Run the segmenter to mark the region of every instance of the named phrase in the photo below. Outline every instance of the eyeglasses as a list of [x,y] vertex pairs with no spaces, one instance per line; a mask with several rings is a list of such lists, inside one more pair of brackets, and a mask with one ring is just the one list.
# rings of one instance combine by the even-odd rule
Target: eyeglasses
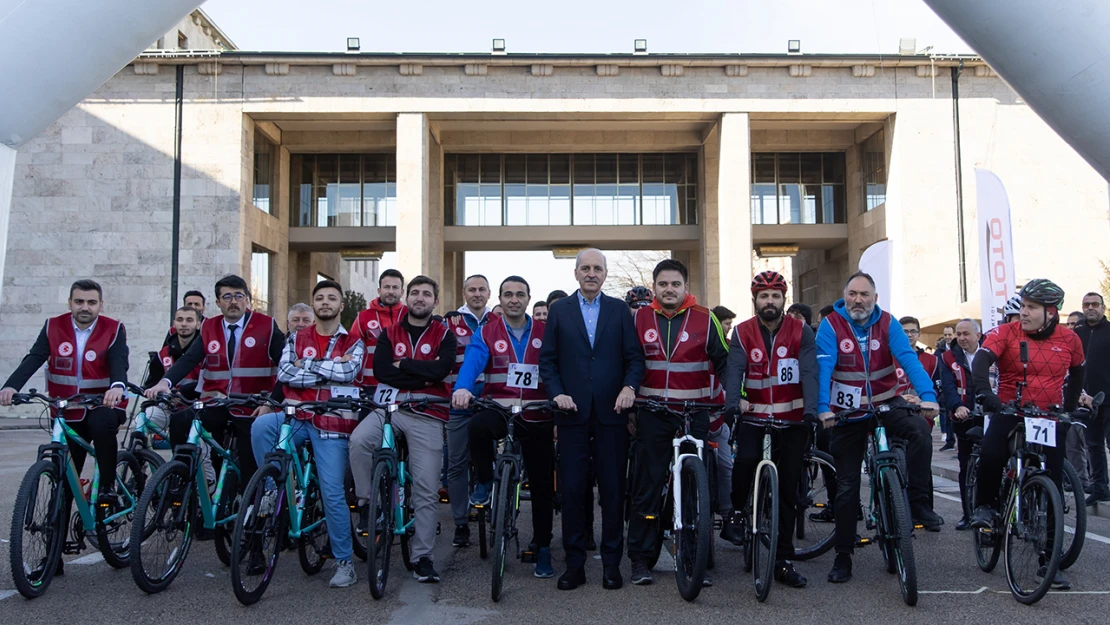
[[221,296],[221,300],[225,302],[229,303],[233,301],[240,302],[248,298],[246,294],[240,292],[238,293],[227,293]]
[[906,332],[907,335],[920,335],[920,330],[913,330],[911,329]]

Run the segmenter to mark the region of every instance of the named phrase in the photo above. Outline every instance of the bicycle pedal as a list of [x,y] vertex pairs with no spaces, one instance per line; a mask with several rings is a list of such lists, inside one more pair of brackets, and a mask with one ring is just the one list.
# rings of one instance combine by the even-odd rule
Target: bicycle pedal
[[62,553],[66,555],[75,555],[81,553],[86,547],[84,541],[67,541],[63,546]]
[[913,529],[917,530],[918,529],[924,529],[924,525],[919,523],[915,523],[913,526]]
[[865,546],[870,544],[873,542],[872,539],[868,538],[861,538],[856,541],[856,546]]
[[527,563],[532,564],[536,563],[538,556],[537,552],[525,551],[521,553],[520,559],[522,563]]

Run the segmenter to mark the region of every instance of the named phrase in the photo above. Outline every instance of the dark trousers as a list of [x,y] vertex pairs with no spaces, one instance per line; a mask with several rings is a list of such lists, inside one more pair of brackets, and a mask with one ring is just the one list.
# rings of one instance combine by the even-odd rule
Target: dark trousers
[[[837,474],[837,492],[834,505],[835,525],[835,552],[851,554],[854,550],[859,505],[862,463],[866,455],[867,439],[873,429],[870,419],[836,426],[832,430],[830,438],[830,448]],[[899,409],[895,409],[881,417],[889,438],[896,437],[905,441],[908,478],[908,493],[911,510],[921,506],[930,507],[931,459],[932,449],[929,425],[921,416]]]
[[588,484],[588,464],[592,463],[597,482],[602,513],[602,538],[599,545],[604,566],[619,566],[623,551],[623,500],[626,464],[628,453],[628,432],[625,424],[613,425],[596,422],[591,424],[559,425],[559,449],[558,472],[563,505],[562,526],[565,558],[568,569],[582,568],[586,560],[585,538],[587,530],[585,508]]
[[969,517],[973,508],[968,487],[968,478],[967,471],[974,443],[966,437],[967,431],[975,427],[980,427],[984,424],[981,416],[960,421],[952,420],[952,427],[957,439],[957,454],[959,466],[959,479],[962,514],[964,518]]
[[[792,538],[795,528],[797,509],[797,497],[803,466],[804,455],[808,445],[809,427],[798,426],[772,431],[772,457],[778,473],[779,507],[779,529],[777,551],[777,560],[788,560],[794,557]],[[751,492],[756,469],[763,456],[763,446],[764,428],[743,422],[737,422],[736,455],[732,478],[732,499],[734,510],[745,510],[750,503]]]
[[[990,422],[981,445],[980,462],[977,477],[977,497],[976,506],[987,506],[997,509],[998,505],[1003,470],[1010,456],[1009,445],[1009,434],[1018,425],[1020,417],[1012,415],[996,415],[991,415]],[[1057,447],[1041,447],[1045,457],[1045,463],[1050,479],[1054,482],[1058,489],[1062,489],[1062,474],[1065,455],[1065,443],[1070,425],[1058,422],[1056,427]]]
[[[538,547],[549,547],[552,539],[553,513],[554,467],[553,422],[527,422],[519,418],[515,422],[514,434],[520,443],[523,459],[528,475],[532,509],[533,539]],[[492,443],[507,436],[507,423],[500,413],[490,410],[484,410],[474,415],[469,424],[469,440],[470,456],[475,468],[477,481],[485,483],[493,480],[495,455]]]
[[[91,443],[94,449],[100,476],[100,490],[115,488],[115,481],[118,445],[117,436],[121,420],[125,415],[123,411],[105,407],[99,407],[86,411],[84,420],[66,423],[83,439]],[[68,446],[70,455],[79,474],[83,468],[88,453],[82,448],[71,442]]]
[[1110,406],[1103,404],[1098,414],[1091,421],[1086,429],[1085,434],[1089,454],[1090,468],[1091,493],[1110,497],[1110,475],[1108,475],[1107,454],[1107,448],[1110,443]]
[[[822,467],[823,478],[826,488],[827,502],[831,508],[835,501],[837,489],[837,485],[835,477],[835,467],[830,469]],[[830,431],[822,427],[818,427],[815,437],[815,446],[817,450],[830,454]]]
[[[241,493],[258,468],[254,455],[251,439],[251,429],[254,419],[250,417],[235,417],[225,408],[215,408],[202,411],[201,423],[214,439],[222,444],[229,426],[233,427],[236,438],[236,460],[241,472],[239,487]],[[174,446],[186,443],[194,416],[193,408],[188,408],[170,415],[170,442]],[[222,457],[213,453],[211,458],[217,474],[221,469]]]
[[[633,461],[634,471],[632,476],[631,495],[632,510],[628,523],[628,553],[631,560],[650,561],[659,548],[659,523],[669,523],[669,519],[662,519],[663,511],[660,507],[662,491],[670,476],[668,470],[673,454],[673,440],[682,425],[678,418],[667,413],[658,413],[639,408],[637,412],[636,431],[636,442]],[[694,414],[691,425],[691,434],[704,442],[708,437],[709,417],[707,410]],[[647,520],[644,515],[654,515],[659,521]]]

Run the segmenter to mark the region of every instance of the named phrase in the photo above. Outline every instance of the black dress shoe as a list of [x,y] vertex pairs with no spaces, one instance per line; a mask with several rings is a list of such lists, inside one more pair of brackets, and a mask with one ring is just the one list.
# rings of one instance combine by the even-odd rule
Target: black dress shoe
[[623,579],[618,566],[604,566],[603,583],[603,588],[608,590],[615,589],[619,589],[623,587]]
[[965,531],[971,529],[970,523],[967,517],[962,517],[955,526],[955,530],[960,531]]
[[573,590],[586,583],[586,576],[583,568],[572,569],[568,568],[564,574],[558,579],[557,586],[559,590]]

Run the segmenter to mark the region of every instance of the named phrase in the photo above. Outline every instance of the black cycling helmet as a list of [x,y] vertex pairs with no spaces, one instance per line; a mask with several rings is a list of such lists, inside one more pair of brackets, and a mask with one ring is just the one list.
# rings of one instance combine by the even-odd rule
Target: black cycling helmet
[[628,291],[625,297],[625,301],[631,309],[635,309],[650,305],[654,295],[648,288],[641,286],[636,286]]
[[1028,299],[1047,307],[1057,308],[1063,302],[1065,294],[1062,288],[1051,281],[1046,279],[1033,279],[1024,285],[1018,296],[1023,300]]

